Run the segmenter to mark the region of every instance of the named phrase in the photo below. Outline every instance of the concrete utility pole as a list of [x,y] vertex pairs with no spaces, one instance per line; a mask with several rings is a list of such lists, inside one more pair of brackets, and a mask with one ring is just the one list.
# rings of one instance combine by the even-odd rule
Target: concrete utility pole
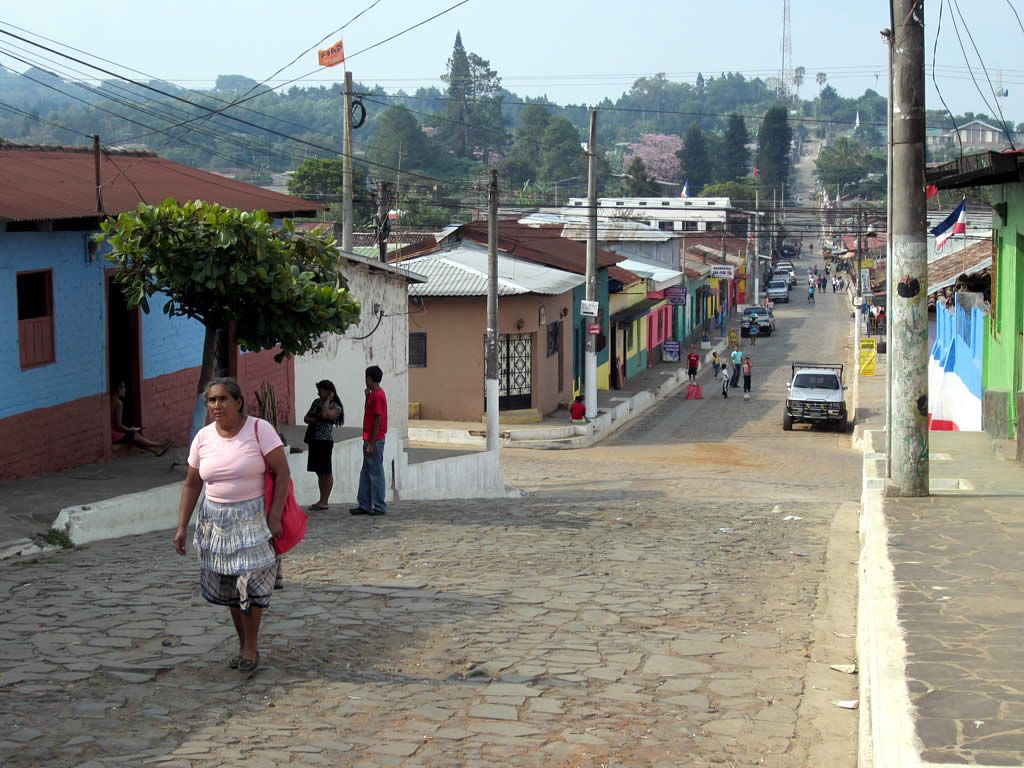
[[[597,112],[593,109],[590,114],[589,140],[587,149],[588,159],[588,232],[586,256],[586,300],[592,302],[597,302],[597,204],[596,181],[596,128]],[[584,389],[586,415],[590,420],[597,417],[597,377],[596,336],[590,333],[588,326],[586,335],[585,350]],[[591,319],[584,319],[584,323],[589,326]],[[593,323],[600,320],[600,316],[593,318]]]
[[892,481],[887,494],[919,498],[929,494],[929,458],[927,369],[928,355],[927,270],[925,154],[925,73],[923,0],[891,0],[891,10],[895,22],[893,46],[893,124],[892,283],[896,290],[892,302],[892,315],[886,320],[893,325],[893,346],[886,351],[892,356]]
[[863,305],[863,293],[864,287],[862,283],[862,244],[863,222],[863,215],[860,202],[858,201],[855,223],[856,231],[857,289],[857,296],[860,297]]
[[755,304],[759,302],[759,285],[761,269],[760,262],[759,221],[760,217],[759,204],[759,189],[756,174],[754,178],[755,183],[754,236],[755,265],[754,272],[754,290]]
[[487,307],[487,350],[485,379],[487,435],[486,440],[486,447],[488,451],[498,452],[499,413],[498,304],[498,279],[497,237],[498,221],[497,213],[498,203],[498,171],[491,169],[488,191],[488,284]]
[[893,285],[892,224],[893,186],[892,168],[893,94],[893,31],[889,28],[881,32],[887,48],[888,60],[887,166],[886,269],[886,296],[885,305],[886,329],[886,478],[891,477],[892,457],[892,339],[892,325],[891,314]]
[[343,155],[343,200],[342,223],[342,238],[341,249],[346,252],[352,252],[353,246],[353,212],[352,139],[352,122],[351,118],[353,77],[351,71],[346,71],[344,83]]

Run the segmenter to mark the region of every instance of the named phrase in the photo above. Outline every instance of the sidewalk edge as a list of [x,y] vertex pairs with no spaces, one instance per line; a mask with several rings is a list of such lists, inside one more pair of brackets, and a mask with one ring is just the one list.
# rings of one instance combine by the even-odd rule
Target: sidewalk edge
[[898,620],[898,601],[893,566],[888,554],[888,532],[884,514],[884,457],[874,451],[874,430],[862,433],[863,465],[862,504],[859,534],[857,644],[859,669],[860,707],[858,768],[919,768],[922,763],[917,745],[911,703],[906,681],[906,641]]

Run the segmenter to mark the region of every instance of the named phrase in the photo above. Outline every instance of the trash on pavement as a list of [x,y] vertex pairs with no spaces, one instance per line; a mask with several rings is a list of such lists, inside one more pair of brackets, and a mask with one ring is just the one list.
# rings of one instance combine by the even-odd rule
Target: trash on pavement
[[848,674],[856,674],[858,670],[856,664],[834,664],[830,665],[830,669],[843,673]]
[[833,702],[835,706],[846,709],[854,710],[858,708],[858,700],[837,700]]
[[783,518],[784,521],[799,521],[803,519],[801,516],[792,515],[788,515],[784,517]]
[[789,549],[789,554],[800,557],[807,557],[809,553],[805,552],[801,552],[790,550]]

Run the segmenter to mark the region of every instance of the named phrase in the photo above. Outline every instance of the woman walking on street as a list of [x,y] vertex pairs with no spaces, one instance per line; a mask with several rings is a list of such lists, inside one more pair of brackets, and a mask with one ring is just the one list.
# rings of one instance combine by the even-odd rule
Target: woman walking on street
[[[289,465],[278,433],[269,422],[246,415],[241,390],[235,378],[216,378],[207,385],[205,396],[212,423],[200,430],[192,442],[188,458],[188,472],[182,492],[174,544],[177,553],[185,556],[188,525],[205,482],[205,493],[192,541],[199,553],[201,594],[210,603],[229,607],[239,644],[239,653],[228,661],[229,668],[253,673],[259,665],[258,637],[263,610],[267,608],[278,578],[280,563],[270,542],[282,535],[282,517],[290,486]],[[265,472],[274,475],[274,491],[270,510],[265,509]]]
[[748,395],[751,391],[752,364],[749,356],[744,359],[742,366],[743,384],[743,392]]
[[303,421],[307,424],[306,441],[309,447],[307,459],[307,471],[317,474],[320,499],[308,509],[312,510],[328,510],[330,494],[333,488],[332,454],[333,450],[333,427],[343,424],[344,413],[334,385],[329,379],[317,382],[318,397],[314,399]]

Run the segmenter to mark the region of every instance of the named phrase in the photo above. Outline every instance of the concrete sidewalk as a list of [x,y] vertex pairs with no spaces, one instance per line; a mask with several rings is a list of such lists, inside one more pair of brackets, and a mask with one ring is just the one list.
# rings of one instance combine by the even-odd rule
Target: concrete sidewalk
[[[1024,765],[1024,575],[1020,567],[1020,554],[1024,549],[1024,465],[1001,458],[985,433],[930,432],[930,497],[913,499],[885,497],[885,379],[861,378],[860,399],[863,419],[858,427],[864,453],[863,505],[860,535],[858,637],[861,697],[860,765],[886,768],[945,765]],[[880,356],[879,369],[884,372],[884,356]]]

